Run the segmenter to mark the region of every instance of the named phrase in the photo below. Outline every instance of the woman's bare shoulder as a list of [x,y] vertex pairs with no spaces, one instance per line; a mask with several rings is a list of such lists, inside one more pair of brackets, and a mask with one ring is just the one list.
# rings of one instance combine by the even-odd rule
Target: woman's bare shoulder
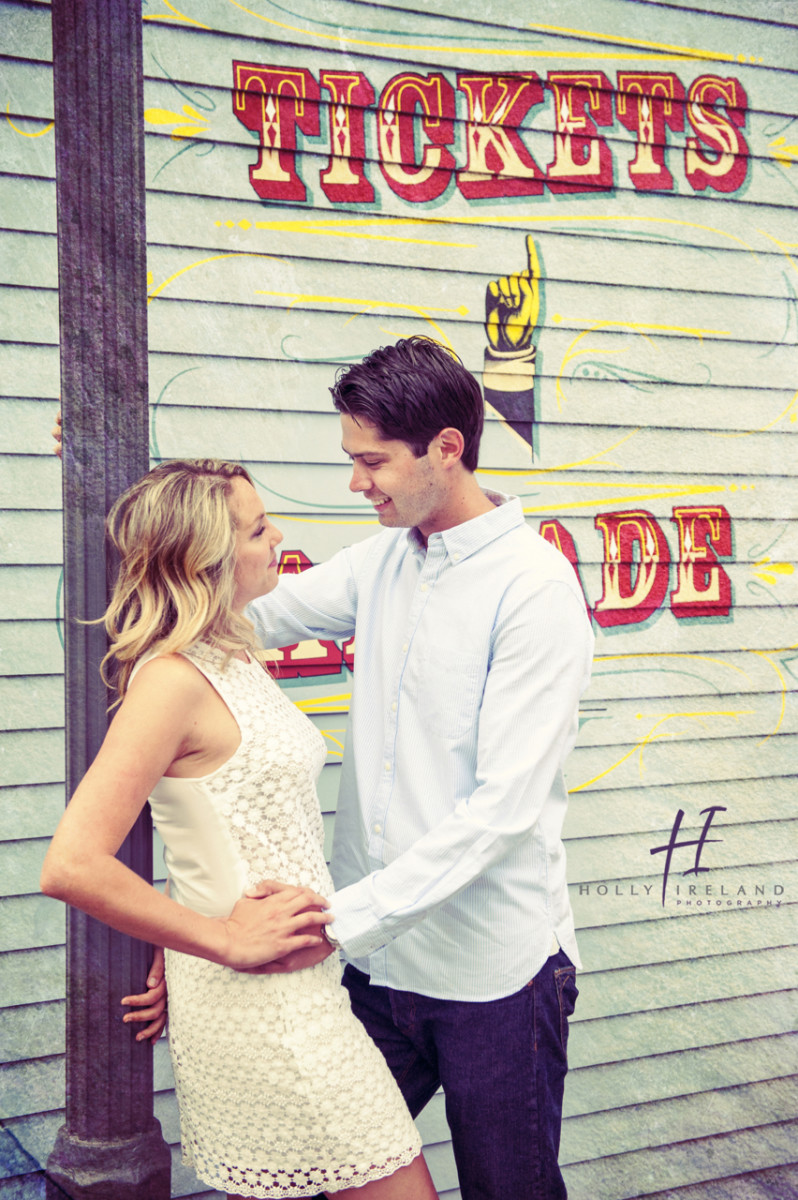
[[127,696],[135,695],[141,699],[147,694],[163,694],[164,691],[185,702],[202,698],[208,691],[209,685],[201,671],[186,657],[179,653],[154,656],[137,669],[128,687]]

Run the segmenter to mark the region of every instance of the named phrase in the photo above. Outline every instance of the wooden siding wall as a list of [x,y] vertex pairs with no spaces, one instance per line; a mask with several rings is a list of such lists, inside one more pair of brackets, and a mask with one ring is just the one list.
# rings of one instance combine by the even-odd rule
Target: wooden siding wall
[[50,13],[48,4],[3,2],[0,6],[0,92],[3,111],[0,123],[0,617],[0,1022],[2,1029],[0,1093],[0,1195],[17,1198],[44,1194],[39,1167],[51,1149],[64,1101],[64,915],[57,905],[38,893],[38,873],[46,846],[64,805],[63,658],[59,621],[62,549],[60,471],[46,444],[59,392],[57,263]]
[[[536,255],[541,277],[532,444],[507,426],[501,394],[493,393],[480,466],[485,484],[522,495],[531,526],[544,529],[575,560],[598,635],[595,673],[568,778],[572,796],[566,832],[571,888],[585,969],[571,1038],[562,1157],[571,1200],[741,1200],[798,1195],[795,1143],[796,891],[796,495],[798,63],[798,20],[793,2],[564,0],[541,7],[515,0],[437,0],[430,4],[247,0],[144,0],[145,35],[152,458],[214,453],[246,462],[284,534],[284,569],[319,560],[377,528],[368,505],[351,495],[327,388],[337,367],[398,336],[423,332],[449,343],[479,376],[485,363],[485,298],[493,280],[523,272]],[[57,314],[49,15],[46,4],[0,0],[2,51],[2,383],[3,518],[1,588],[2,827],[4,1090],[0,1196],[36,1196],[62,1102],[62,920],[58,907],[37,895],[38,865],[63,800],[59,629],[60,495],[57,464],[47,457],[47,434],[57,393]],[[469,130],[465,77],[510,72],[599,73],[592,111],[606,156],[572,191],[551,188],[556,155],[592,162],[577,141],[586,98],[559,112],[566,84],[555,77],[520,119],[519,142],[547,177],[537,193],[475,197],[452,172],[436,196],[420,172],[424,149],[447,129],[431,121],[404,142],[405,164],[382,171],[392,121],[377,138],[376,101],[398,75],[439,76],[454,99],[450,168],[462,169],[480,131]],[[361,73],[365,171],[374,199],[327,192],[331,84],[320,87],[317,132],[310,91],[296,136],[294,196],[287,195],[291,162],[265,153],[257,193],[249,177],[270,134],[246,128],[233,109],[234,61],[289,73],[312,89],[326,72]],[[343,648],[308,644],[283,661],[284,685],[328,738],[321,802],[331,829],[349,688]],[[693,103],[657,127],[672,184],[635,186],[636,132],[620,120],[619,74],[659,73]],[[439,1194],[459,1197],[440,1096],[420,1120]],[[157,1111],[174,1146],[178,1132],[165,1043],[157,1047]],[[692,84],[704,75],[723,81],[728,102],[702,109]],[[679,811],[684,817],[663,904],[663,854]],[[175,1150],[174,1195],[201,1195]],[[290,150],[295,126],[278,108],[280,147]],[[693,136],[709,181],[684,152]],[[501,125],[501,99],[486,91],[490,118]],[[483,168],[500,175],[495,142]],[[359,120],[348,112],[354,148]]]

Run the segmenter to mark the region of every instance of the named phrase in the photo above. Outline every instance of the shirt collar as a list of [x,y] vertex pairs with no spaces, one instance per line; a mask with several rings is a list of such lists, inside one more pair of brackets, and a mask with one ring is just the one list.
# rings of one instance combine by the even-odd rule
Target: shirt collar
[[[488,511],[442,532],[430,534],[428,545],[434,545],[438,539],[442,542],[449,557],[454,562],[461,561],[509,531],[524,524],[524,516],[519,498],[490,490],[483,489],[483,494],[496,506]],[[426,551],[417,529],[413,528],[407,531],[408,543],[413,552],[424,555]]]

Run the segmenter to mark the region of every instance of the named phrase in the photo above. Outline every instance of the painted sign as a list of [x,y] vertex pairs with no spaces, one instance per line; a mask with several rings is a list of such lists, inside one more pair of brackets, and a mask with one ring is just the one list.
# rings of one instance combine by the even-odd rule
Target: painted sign
[[[583,704],[579,744],[569,764],[568,872],[587,970],[573,1035],[562,1154],[570,1193],[577,1200],[639,1196],[717,1177],[719,1152],[759,1173],[792,1159],[767,1119],[779,1068],[767,1066],[789,1023],[782,1000],[750,979],[763,947],[781,945],[798,878],[779,853],[777,823],[793,808],[780,781],[795,754],[795,506],[796,338],[795,113],[785,102],[785,49],[754,25],[684,11],[663,36],[651,6],[608,3],[585,13],[564,3],[557,28],[538,25],[528,7],[509,2],[488,25],[481,5],[466,0],[437,14],[343,4],[329,15],[252,0],[244,10],[210,4],[188,14],[212,27],[203,33],[152,19],[148,91],[154,448],[159,455],[217,450],[246,460],[285,534],[282,570],[299,570],[378,528],[367,505],[347,491],[349,475],[328,393],[336,368],[399,336],[422,331],[446,344],[482,381],[488,415],[479,470],[484,486],[520,494],[530,524],[565,553],[576,572],[598,637],[593,686]],[[327,737],[332,807],[357,647],[329,642],[306,643],[272,652],[283,685]],[[767,1126],[768,1149],[729,1116],[739,1086]],[[757,1066],[740,1076],[734,1014],[743,1006]],[[724,1090],[717,1122],[708,1118],[703,1070],[708,1062]],[[697,1031],[695,1000],[715,1016],[712,1030]],[[440,1191],[457,1188],[452,1165],[440,1161]]]
[[[399,72],[385,84],[375,104],[375,89],[363,73],[322,68],[317,79],[309,69],[234,61],[233,113],[259,139],[260,153],[248,176],[260,199],[307,203],[308,193],[296,169],[297,135],[319,137],[321,99],[324,88],[330,158],[319,174],[320,186],[332,204],[373,203],[376,193],[365,173],[366,121],[371,121],[382,178],[394,194],[409,203],[424,204],[441,198],[453,181],[468,200],[541,195],[545,188],[555,195],[612,190],[616,167],[609,142],[598,130],[619,121],[634,135],[636,152],[626,171],[637,190],[673,191],[674,179],[664,163],[669,131],[680,132],[690,124],[683,159],[684,175],[693,191],[735,192],[746,179],[748,148],[742,133],[748,97],[738,79],[702,74],[686,89],[675,73],[618,71],[615,88],[603,71],[549,71],[545,81],[554,105],[553,159],[542,169],[521,136],[531,110],[547,103],[544,85],[535,71],[500,74],[457,73],[454,83],[443,73]],[[451,151],[457,122],[463,123],[464,160],[459,170]]]
[[[796,633],[798,346],[796,27],[790,3],[723,4],[724,13],[622,0],[564,0],[540,12],[523,0],[439,0],[434,6],[298,0],[144,0],[151,457],[219,455],[246,463],[283,535],[281,571],[299,571],[379,529],[369,505],[348,490],[350,474],[328,390],[338,369],[397,337],[426,332],[457,353],[483,384],[487,416],[478,476],[485,487],[520,495],[528,522],[572,562],[598,639],[593,684],[582,705],[580,739],[569,762],[568,871],[585,969],[572,1034],[561,1157],[571,1200],[623,1200],[661,1194],[787,1195],[798,1190],[794,1145],[795,860],[798,640]],[[13,479],[6,492],[4,690],[13,727],[5,735],[17,850],[4,877],[20,880],[48,830],[35,824],[61,779],[58,702],[59,481],[38,471],[42,442],[58,393],[55,235],[47,5],[0,0],[9,35],[2,130],[6,311],[3,422]],[[320,795],[331,831],[357,646],[328,640],[272,650],[282,686],[324,734],[329,749]],[[12,896],[19,982],[9,984],[14,1010],[54,1022],[59,936],[46,909],[33,908],[34,868]],[[21,1034],[14,1136],[41,1162],[58,1119],[56,1025],[29,1050]],[[438,1192],[455,1200],[458,1186],[440,1097],[421,1120]],[[182,1195],[198,1186],[177,1172]]]

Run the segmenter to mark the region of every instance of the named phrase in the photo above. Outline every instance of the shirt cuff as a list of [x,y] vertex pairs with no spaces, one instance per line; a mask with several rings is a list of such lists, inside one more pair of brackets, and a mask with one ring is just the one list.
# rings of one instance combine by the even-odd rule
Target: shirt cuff
[[371,883],[372,875],[367,877],[334,893],[330,905],[335,919],[325,927],[332,939],[337,942],[348,958],[364,959],[391,940],[394,935],[386,933],[384,925],[375,914],[368,899],[367,892]]

